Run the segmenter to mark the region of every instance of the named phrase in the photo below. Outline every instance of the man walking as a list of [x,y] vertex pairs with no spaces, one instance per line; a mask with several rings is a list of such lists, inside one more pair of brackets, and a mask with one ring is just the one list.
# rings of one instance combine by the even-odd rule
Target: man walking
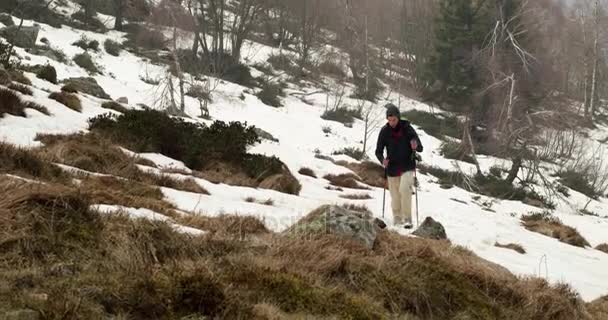
[[[394,105],[390,103],[385,106],[386,110],[387,123],[381,130],[379,135],[375,155],[385,168],[391,199],[391,203],[395,225],[403,225],[404,228],[408,229],[412,228],[412,193],[415,182],[414,173],[416,166],[415,152],[423,152],[423,147],[416,132],[407,120],[400,120],[400,110]],[[384,150],[386,147],[387,153],[386,159],[384,156]]]

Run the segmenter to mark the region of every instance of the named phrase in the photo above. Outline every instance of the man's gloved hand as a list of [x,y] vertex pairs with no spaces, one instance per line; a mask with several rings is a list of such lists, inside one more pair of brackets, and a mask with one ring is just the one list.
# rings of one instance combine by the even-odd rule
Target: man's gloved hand
[[416,150],[418,145],[416,139],[412,139],[410,142],[410,145],[412,150]]

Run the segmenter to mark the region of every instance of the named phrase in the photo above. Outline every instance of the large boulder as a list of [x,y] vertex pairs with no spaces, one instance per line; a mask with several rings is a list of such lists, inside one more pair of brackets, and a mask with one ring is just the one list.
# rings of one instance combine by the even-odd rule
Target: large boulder
[[4,24],[6,26],[13,26],[15,25],[11,15],[10,15],[6,13],[0,13],[0,23]]
[[75,78],[69,78],[62,81],[65,85],[70,87],[74,89],[79,92],[84,93],[103,99],[110,100],[111,98],[97,82],[94,78],[90,77],[79,77]]
[[28,27],[24,27],[22,26],[19,30],[18,26],[10,26],[0,30],[0,35],[6,38],[10,42],[14,44],[15,46],[29,49],[34,48],[38,37],[39,32],[40,28],[36,26]]
[[323,234],[334,234],[360,243],[369,249],[373,248],[377,235],[378,226],[377,221],[367,212],[352,211],[342,207],[333,205],[325,205],[318,208],[310,213],[284,232],[282,233],[289,236],[308,237]]
[[442,224],[436,221],[432,217],[427,217],[420,226],[419,228],[412,233],[413,234],[419,237],[430,239],[439,240],[443,240],[448,239],[444,228]]

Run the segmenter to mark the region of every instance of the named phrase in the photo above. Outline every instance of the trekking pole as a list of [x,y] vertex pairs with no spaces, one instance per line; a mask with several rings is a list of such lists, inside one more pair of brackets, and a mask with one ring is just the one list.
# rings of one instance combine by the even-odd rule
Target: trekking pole
[[416,226],[418,229],[419,225],[419,210],[418,193],[418,183],[416,171],[417,171],[415,167],[414,169],[415,187],[416,213]]
[[384,171],[385,173],[385,181],[383,189],[383,194],[382,211],[382,218],[384,221],[385,217],[385,202],[386,194],[387,180],[386,167]]
[[[419,225],[419,209],[418,190],[418,183],[419,183],[417,179],[417,170],[416,166],[414,166],[414,179],[415,191],[416,211],[416,226],[418,229]],[[416,151],[413,151],[412,155],[415,165],[416,163],[417,161],[421,161],[421,157],[419,155]]]

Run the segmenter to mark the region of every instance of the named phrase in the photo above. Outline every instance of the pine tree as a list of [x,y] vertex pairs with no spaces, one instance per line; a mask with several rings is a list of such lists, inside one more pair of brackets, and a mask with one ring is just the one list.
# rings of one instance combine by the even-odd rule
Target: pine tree
[[484,5],[486,1],[464,0],[442,0],[440,4],[440,10],[436,25],[434,51],[429,61],[427,79],[427,83],[432,84],[440,82],[443,99],[452,104],[461,105],[468,102],[478,84],[475,70],[474,57],[475,52],[481,47],[485,36],[489,29],[489,12]]

